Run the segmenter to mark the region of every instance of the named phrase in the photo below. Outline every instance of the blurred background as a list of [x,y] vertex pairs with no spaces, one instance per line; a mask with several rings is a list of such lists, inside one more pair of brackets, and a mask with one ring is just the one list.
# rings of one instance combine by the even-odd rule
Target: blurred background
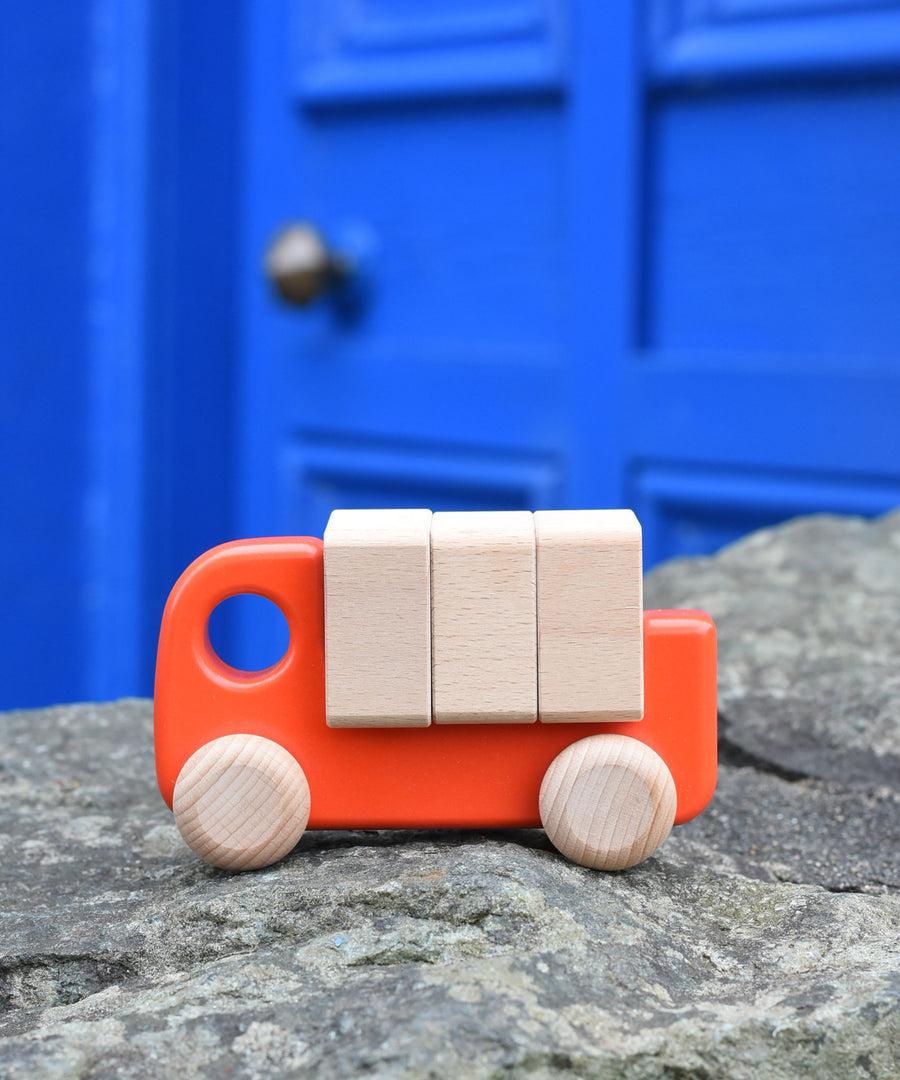
[[[900,1],[877,0],[279,0],[202,4],[194,0],[8,0],[0,5],[0,576],[0,708],[150,693],[162,604],[177,576],[203,549],[238,535],[321,534],[331,508],[411,505],[438,508],[634,507],[644,526],[645,562],[712,551],[754,528],[818,510],[874,515],[900,502]],[[252,668],[278,656],[278,620],[238,601],[213,627],[225,658]]]

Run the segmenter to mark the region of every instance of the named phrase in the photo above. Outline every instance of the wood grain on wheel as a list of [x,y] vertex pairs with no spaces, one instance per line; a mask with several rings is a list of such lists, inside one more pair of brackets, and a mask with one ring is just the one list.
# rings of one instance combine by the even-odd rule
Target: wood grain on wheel
[[576,742],[561,752],[547,770],[541,787],[539,804],[542,823],[553,844],[571,861],[596,869],[617,870],[635,865],[657,850],[668,835],[674,822],[677,798],[675,784],[666,765],[656,752],[634,738],[616,734],[599,734]]
[[296,844],[305,830],[310,811],[310,791],[304,772],[293,756],[277,743],[258,735],[227,735],[207,743],[193,754],[180,771],[174,790],[173,809],[177,826],[189,847],[204,860],[220,868],[235,870],[253,869],[270,865],[286,855]]

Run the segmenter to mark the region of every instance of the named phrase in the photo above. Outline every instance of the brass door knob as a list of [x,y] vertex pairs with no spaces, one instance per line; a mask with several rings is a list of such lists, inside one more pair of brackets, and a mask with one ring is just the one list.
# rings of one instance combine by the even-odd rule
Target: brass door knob
[[265,257],[265,271],[274,288],[282,299],[291,304],[304,306],[347,279],[353,270],[349,259],[329,249],[320,232],[312,224],[300,222],[286,226],[272,240]]

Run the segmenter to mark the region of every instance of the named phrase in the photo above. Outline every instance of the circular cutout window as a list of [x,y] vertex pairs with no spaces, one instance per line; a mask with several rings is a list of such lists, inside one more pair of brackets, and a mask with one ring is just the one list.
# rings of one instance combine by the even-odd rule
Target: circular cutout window
[[290,638],[288,625],[281,608],[266,598],[255,594],[243,593],[226,598],[213,609],[208,624],[210,643],[220,659],[234,668],[248,672],[258,672],[277,664],[287,651]]

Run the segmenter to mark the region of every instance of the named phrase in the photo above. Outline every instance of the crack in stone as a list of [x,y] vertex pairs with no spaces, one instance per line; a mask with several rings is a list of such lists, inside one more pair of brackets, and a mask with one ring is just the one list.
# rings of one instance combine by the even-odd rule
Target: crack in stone
[[0,960],[0,1016],[23,1009],[73,1004],[122,981],[134,975],[131,966],[122,962],[85,955],[65,955],[46,954]]
[[776,872],[773,875],[780,884],[793,885],[804,887],[817,887],[826,892],[837,895],[846,894],[855,894],[868,896],[889,894],[897,890],[889,884],[877,880],[859,884],[829,884],[813,880],[805,880]]
[[783,766],[767,758],[753,753],[738,745],[727,734],[729,723],[720,713],[718,717],[718,761],[735,768],[749,768],[772,775],[791,783],[814,779],[812,774]]

